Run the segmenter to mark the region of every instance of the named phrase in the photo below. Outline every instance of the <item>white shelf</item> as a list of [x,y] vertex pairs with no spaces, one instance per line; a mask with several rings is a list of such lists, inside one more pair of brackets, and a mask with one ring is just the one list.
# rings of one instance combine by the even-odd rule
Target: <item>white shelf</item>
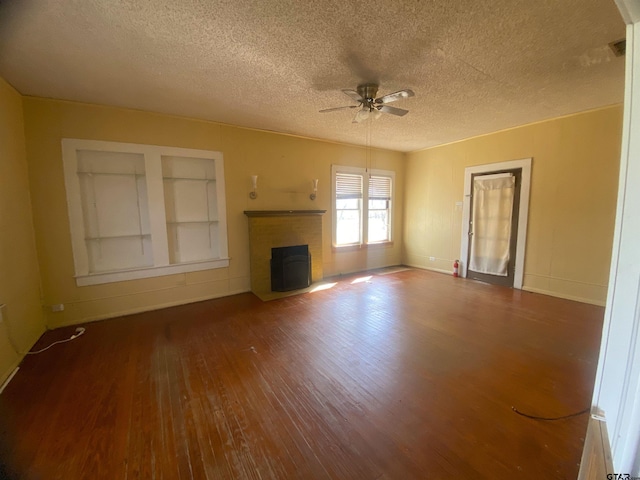
[[214,182],[217,180],[215,179],[198,178],[186,177],[163,177],[164,180],[177,181],[177,180],[184,181],[197,181],[210,182]]
[[125,176],[142,177],[146,175],[143,173],[123,173],[101,172],[90,172],[78,171],[77,174],[80,175],[95,176],[93,175],[110,176]]
[[166,223],[169,225],[192,224],[211,224],[220,222],[217,220],[208,220],[206,221],[170,221]]
[[90,241],[95,241],[115,239],[134,238],[139,238],[150,237],[150,234],[132,234],[130,235],[119,235],[107,236],[89,237],[85,237],[85,240]]

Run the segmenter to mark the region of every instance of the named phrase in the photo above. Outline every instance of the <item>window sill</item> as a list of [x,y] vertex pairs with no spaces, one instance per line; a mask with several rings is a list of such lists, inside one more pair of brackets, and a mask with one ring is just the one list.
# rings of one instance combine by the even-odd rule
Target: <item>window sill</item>
[[204,261],[152,267],[148,267],[130,270],[125,270],[106,272],[78,275],[75,276],[77,286],[86,286],[131,280],[191,272],[228,267],[229,265],[229,258],[223,258]]
[[384,248],[388,248],[394,245],[394,241],[387,241],[383,242],[379,242],[366,244],[360,244],[346,245],[340,246],[332,245],[332,252],[346,252],[366,250],[371,249]]

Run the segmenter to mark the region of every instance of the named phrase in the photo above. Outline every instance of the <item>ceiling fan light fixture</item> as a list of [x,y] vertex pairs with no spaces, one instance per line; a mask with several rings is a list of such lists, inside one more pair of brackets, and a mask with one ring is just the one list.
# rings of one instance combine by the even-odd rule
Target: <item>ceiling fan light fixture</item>
[[359,110],[358,111],[355,116],[352,123],[359,123],[367,119],[369,116],[370,111],[368,110],[370,109],[365,106],[363,106],[363,108]]
[[355,108],[359,109],[353,119],[352,123],[359,123],[370,117],[376,119],[380,117],[382,113],[398,116],[403,116],[407,114],[408,110],[388,106],[386,104],[411,97],[415,96],[415,93],[409,89],[402,90],[376,98],[378,90],[378,85],[372,83],[358,85],[357,90],[343,89],[342,92],[359,104],[357,105],[331,108],[320,110],[321,113],[330,112],[346,109]]

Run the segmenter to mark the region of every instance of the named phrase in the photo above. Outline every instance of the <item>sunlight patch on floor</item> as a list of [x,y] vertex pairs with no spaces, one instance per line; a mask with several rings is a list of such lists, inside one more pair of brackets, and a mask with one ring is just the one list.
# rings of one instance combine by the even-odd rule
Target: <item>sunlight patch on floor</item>
[[333,282],[335,283],[328,283],[319,285],[310,290],[309,293],[312,293],[320,291],[327,290],[337,285],[337,282]]
[[370,275],[371,276],[366,276],[357,278],[352,281],[351,284],[356,284],[365,282],[369,282],[371,280],[372,276]]

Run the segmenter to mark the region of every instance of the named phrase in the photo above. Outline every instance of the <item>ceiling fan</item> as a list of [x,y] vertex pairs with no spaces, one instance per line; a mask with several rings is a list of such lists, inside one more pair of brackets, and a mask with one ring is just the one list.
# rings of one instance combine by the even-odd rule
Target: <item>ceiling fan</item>
[[378,88],[378,84],[363,84],[357,86],[357,90],[344,89],[341,91],[358,103],[357,105],[351,105],[320,110],[320,113],[330,112],[347,109],[359,108],[353,120],[353,123],[359,123],[367,118],[371,115],[375,119],[379,118],[382,112],[398,116],[403,116],[407,114],[408,110],[397,108],[386,104],[416,95],[409,89],[402,90],[376,98]]

